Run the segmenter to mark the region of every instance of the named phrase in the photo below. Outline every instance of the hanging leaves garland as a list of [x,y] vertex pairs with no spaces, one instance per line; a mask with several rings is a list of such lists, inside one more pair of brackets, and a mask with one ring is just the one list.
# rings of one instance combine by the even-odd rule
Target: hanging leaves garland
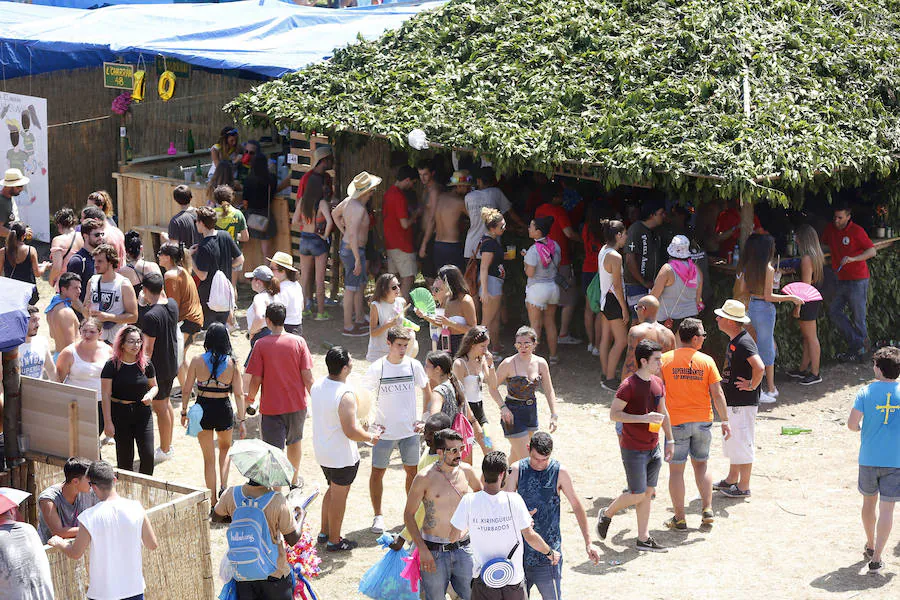
[[[256,87],[225,106],[247,122],[309,131],[354,132],[385,136],[397,147],[406,147],[408,132],[420,127],[434,143],[484,152],[500,170],[534,169],[550,172],[568,161],[611,186],[644,181],[683,196],[772,198],[786,204],[801,196],[797,190],[830,191],[895,174],[900,146],[900,0],[690,0],[455,0],[438,10],[423,13],[373,42],[362,41],[336,52],[333,59]],[[745,90],[749,90],[749,118],[745,113]]]

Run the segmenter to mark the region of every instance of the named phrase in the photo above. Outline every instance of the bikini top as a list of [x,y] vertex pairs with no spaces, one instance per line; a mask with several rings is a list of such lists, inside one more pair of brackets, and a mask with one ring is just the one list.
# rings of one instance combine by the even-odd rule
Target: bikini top
[[542,378],[539,374],[534,380],[528,378],[527,375],[518,375],[516,362],[513,358],[512,363],[515,370],[516,374],[507,378],[507,391],[508,395],[514,398],[524,400],[534,400],[536,397],[535,392],[542,382]]
[[[210,373],[210,377],[205,382],[197,382],[197,388],[199,392],[214,393],[226,393],[232,391],[232,384],[222,385],[218,378],[227,368],[228,364],[228,360],[222,360],[217,364],[215,370],[212,363],[213,355],[208,351],[201,355],[206,366]],[[216,385],[211,385],[214,381]]]

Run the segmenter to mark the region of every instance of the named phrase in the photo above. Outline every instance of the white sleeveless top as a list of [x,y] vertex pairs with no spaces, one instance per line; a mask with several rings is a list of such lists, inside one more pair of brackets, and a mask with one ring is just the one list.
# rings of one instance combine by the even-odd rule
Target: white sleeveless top
[[302,324],[302,314],[304,307],[304,297],[301,283],[285,279],[284,281],[280,282],[280,291],[275,300],[285,305],[286,310],[285,325],[296,326]]
[[[602,311],[604,309],[608,292],[612,291],[613,282],[613,278],[612,274],[608,272],[604,266],[604,261],[607,255],[616,250],[608,246],[604,245],[598,255],[598,273],[601,292],[600,307]],[[624,267],[623,269],[623,277],[624,275]]]
[[681,319],[697,315],[696,292],[696,288],[688,288],[677,272],[673,269],[674,278],[675,280],[673,284],[664,288],[660,298],[660,306],[658,318],[661,322],[667,319]]
[[360,459],[357,443],[346,437],[341,426],[338,409],[342,396],[351,389],[347,384],[324,377],[312,386],[310,394],[313,434],[313,444],[316,460],[322,467],[341,468],[355,465]]
[[[102,282],[100,274],[91,277],[88,283],[89,302],[92,308],[117,315],[123,314],[125,310],[122,294],[122,286],[129,280],[117,272],[113,282],[109,283]],[[124,327],[124,323],[103,322],[101,340],[112,343],[119,330]]]
[[[73,355],[73,361],[68,375],[64,383],[71,385],[93,390],[96,392],[98,403],[101,399],[101,381],[100,377],[102,370],[106,363],[111,357],[111,352],[101,353],[106,355],[100,358],[97,362],[89,362],[81,358],[78,354],[75,343],[68,347],[71,351]],[[104,347],[101,342],[100,347]]]
[[[401,297],[397,297],[393,304],[380,301],[373,302],[377,310],[379,327],[392,320],[405,309],[405,300]],[[387,331],[384,331],[381,335],[374,337],[370,335],[366,356],[366,360],[371,363],[387,355],[388,351],[387,338],[386,340]]]
[[464,394],[468,403],[476,403],[481,402],[481,391],[482,377],[481,373],[474,375],[470,374],[468,366],[468,359],[465,358],[463,363],[466,368],[467,374],[462,380]]

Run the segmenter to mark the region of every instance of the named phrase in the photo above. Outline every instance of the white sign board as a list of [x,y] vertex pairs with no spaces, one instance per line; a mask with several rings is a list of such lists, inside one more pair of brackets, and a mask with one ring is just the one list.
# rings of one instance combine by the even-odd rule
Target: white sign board
[[50,243],[47,125],[47,101],[43,98],[0,92],[0,118],[6,126],[0,139],[0,174],[11,168],[17,168],[30,180],[14,201],[17,218],[30,226],[36,239]]

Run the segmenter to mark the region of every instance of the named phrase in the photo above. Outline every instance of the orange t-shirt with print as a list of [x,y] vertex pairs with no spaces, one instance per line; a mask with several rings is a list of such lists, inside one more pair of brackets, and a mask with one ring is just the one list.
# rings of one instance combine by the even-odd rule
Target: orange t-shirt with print
[[693,422],[712,422],[713,416],[709,387],[722,380],[714,360],[709,356],[692,348],[685,347],[664,353],[661,360],[662,366],[661,372],[666,391],[666,404],[672,426]]

